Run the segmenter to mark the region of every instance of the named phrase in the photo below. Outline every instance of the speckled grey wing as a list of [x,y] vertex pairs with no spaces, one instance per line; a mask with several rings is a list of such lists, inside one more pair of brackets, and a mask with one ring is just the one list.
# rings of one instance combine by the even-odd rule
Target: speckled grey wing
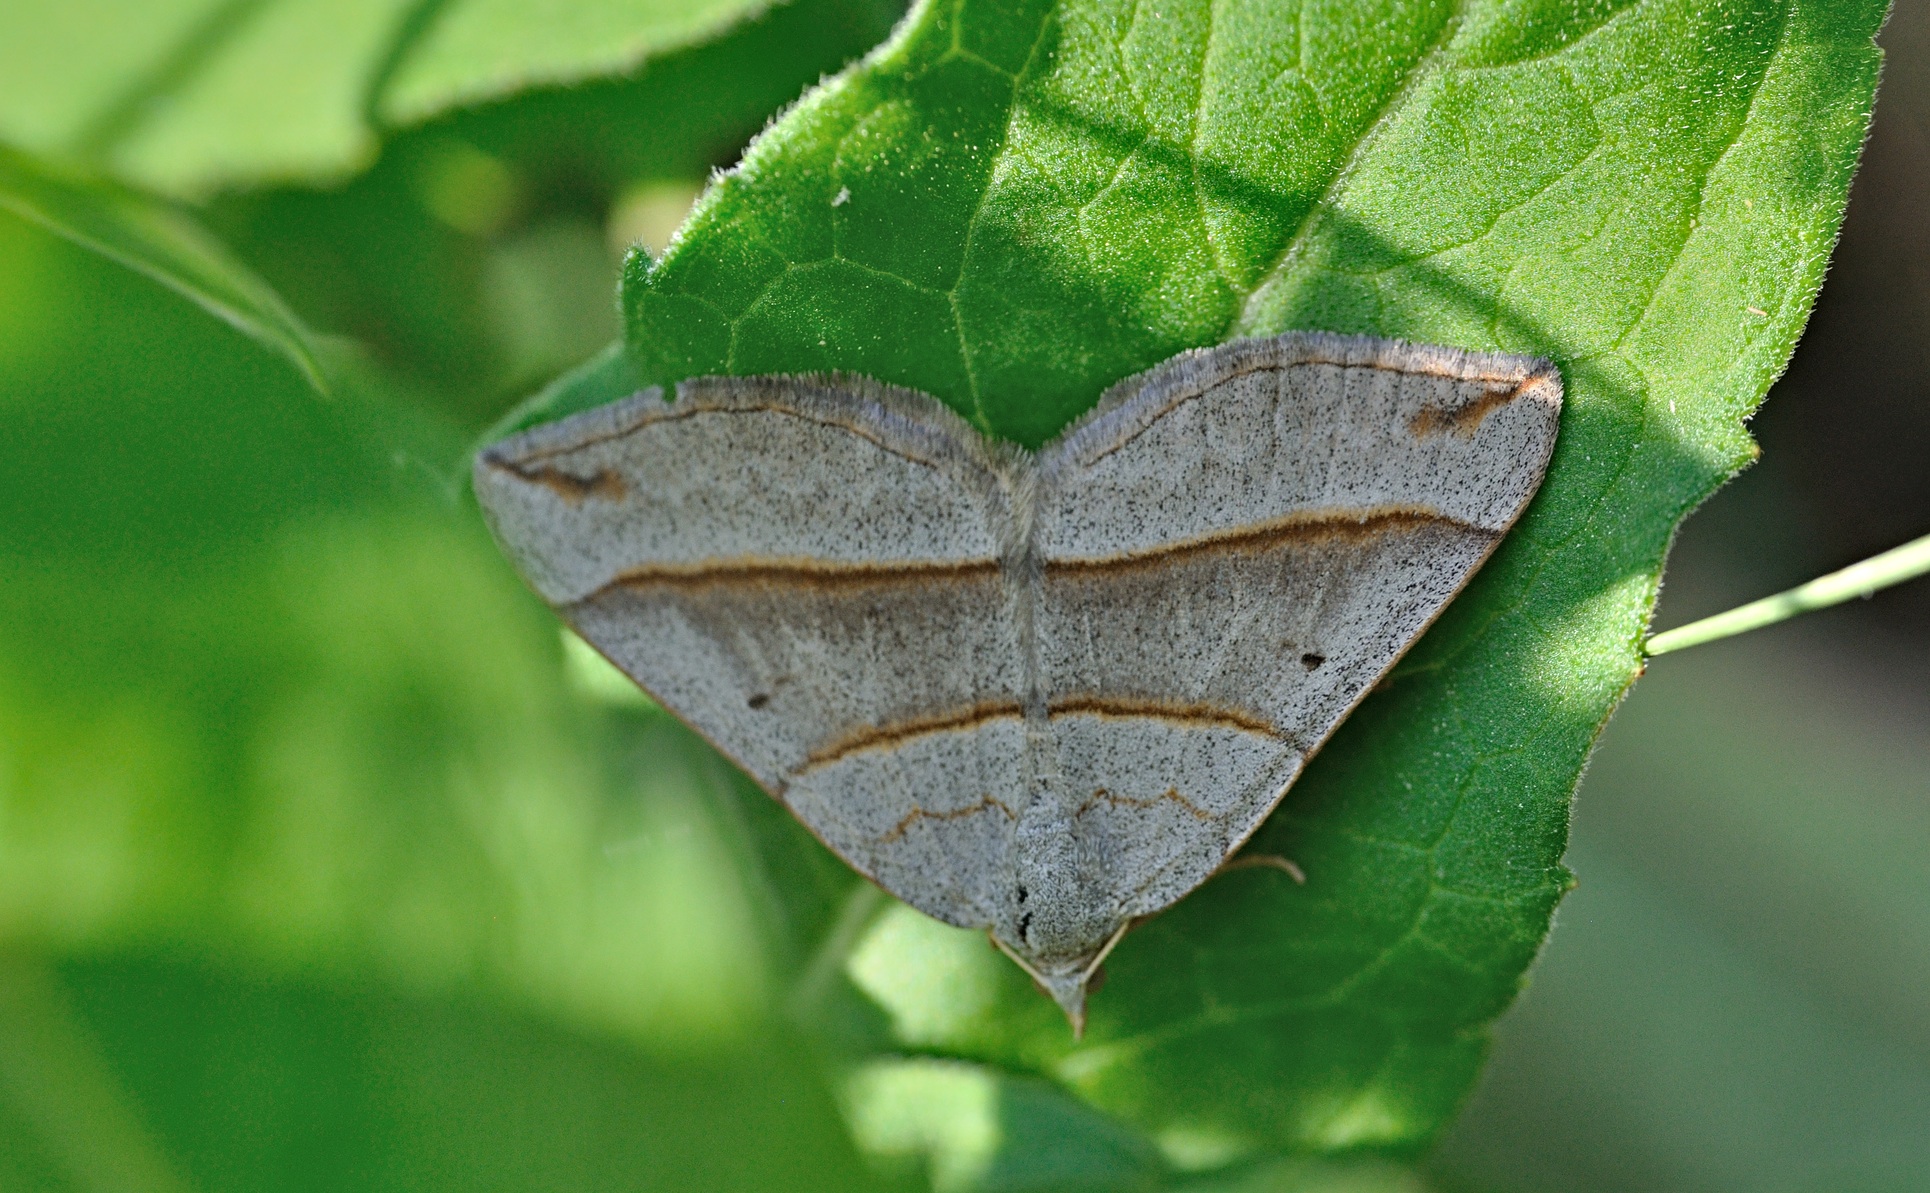
[[1027,925],[1040,952],[1093,946],[1116,924],[1168,905],[1207,877],[1263,820],[1308,758],[1479,567],[1537,490],[1554,444],[1560,406],[1560,376],[1548,362],[1313,333],[1237,342],[1179,357],[1123,384],[1040,456],[1036,546],[1042,577],[1036,624],[1039,678],[1052,707],[1070,902],[1057,913],[1063,923]]
[[[691,380],[666,404],[657,390],[524,432],[483,451],[475,464],[476,491],[497,536],[535,589],[590,643],[757,779],[854,866],[928,913],[961,925],[988,925],[987,893],[1006,860],[1017,780],[1022,654],[999,564],[1010,480],[983,439],[934,400],[861,380],[766,377]],[[975,733],[943,732],[948,722],[977,725]]]

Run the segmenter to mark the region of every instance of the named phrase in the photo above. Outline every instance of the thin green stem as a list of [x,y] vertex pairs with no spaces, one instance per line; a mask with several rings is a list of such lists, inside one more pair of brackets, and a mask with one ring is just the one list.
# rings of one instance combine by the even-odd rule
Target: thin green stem
[[1874,592],[1930,572],[1930,534],[1916,540],[1784,592],[1649,638],[1644,651],[1650,657],[1730,637]]

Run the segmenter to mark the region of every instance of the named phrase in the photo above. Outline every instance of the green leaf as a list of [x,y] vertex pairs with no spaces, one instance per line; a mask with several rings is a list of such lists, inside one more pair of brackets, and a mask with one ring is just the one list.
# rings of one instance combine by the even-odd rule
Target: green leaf
[[577,367],[564,374],[511,410],[479,438],[479,445],[486,445],[533,424],[620,400],[641,389],[633,362],[621,343],[612,343]]
[[[38,83],[59,100],[13,101],[0,108],[0,133],[32,148],[84,157],[129,180],[169,193],[191,195],[265,178],[324,177],[344,174],[372,160],[376,143],[366,115],[370,90],[420,5],[417,0],[211,0],[83,0],[77,5],[14,5],[0,21],[0,67],[32,93]],[[95,70],[85,62],[98,55],[113,68]]]
[[1511,1001],[1570,880],[1561,865],[1571,791],[1598,731],[1639,670],[1638,647],[1673,527],[1753,452],[1742,424],[1788,358],[1822,276],[1873,99],[1881,0],[1468,0],[1380,0],[1351,4],[1115,0],[937,0],[920,5],[888,46],[802,102],[713,187],[661,262],[633,254],[624,281],[628,345],[641,380],[665,384],[699,374],[844,369],[932,392],[989,433],[1030,445],[1046,440],[1116,380],[1187,347],[1301,327],[1549,355],[1568,383],[1562,440],[1539,499],[1477,581],[1334,740],[1252,845],[1303,867],[1304,888],[1269,867],[1231,871],[1127,937],[1079,1046],[1011,966],[988,965],[982,940],[931,925],[909,933],[889,915],[850,935],[844,970],[874,1008],[872,1045],[978,1061],[1043,1076],[1147,1134],[1177,1167],[1214,1167],[1257,1152],[1419,1148],[1440,1130],[1480,1069],[1488,1024]]
[[163,203],[120,186],[67,170],[0,144],[0,206],[163,284],[286,358],[320,391],[327,388],[308,332],[271,287],[230,256],[226,249],[189,217]]
[[[452,108],[538,85],[566,84],[630,73],[661,56],[721,37],[745,22],[759,23],[772,0],[285,0],[78,0],[72,4],[11,4],[0,17],[0,137],[37,151],[81,158],[144,186],[185,197],[275,181],[335,181],[370,164],[386,131],[423,122]],[[830,13],[831,27],[869,23],[876,4],[859,4],[855,13]]]
[[603,715],[564,685],[554,620],[515,578],[467,507],[411,478],[462,457],[463,440],[354,369],[341,371],[335,401],[320,403],[280,359],[158,284],[0,211],[0,562],[0,1187],[58,1193],[83,1190],[869,1188],[812,1052],[773,1016],[761,894],[739,879],[740,831],[719,809],[731,772],[665,716]]
[[838,1126],[835,1108],[806,1054],[794,1046],[700,1057],[652,1054],[469,999],[430,999],[238,975],[229,968],[144,958],[91,959],[53,967],[32,956],[0,956],[0,1138],[8,1138],[9,1190],[141,1189],[153,1191],[311,1189],[443,1190],[510,1189],[868,1190],[878,1188]]
[[621,332],[614,300],[619,259],[609,246],[628,242],[637,198],[679,191],[693,198],[710,170],[733,159],[777,109],[886,35],[897,12],[887,0],[795,0],[712,41],[652,59],[641,75],[524,93],[505,101],[449,113],[418,127],[388,132],[377,164],[342,186],[287,186],[220,196],[206,213],[211,226],[287,294],[310,324],[363,339],[388,367],[441,396],[442,405],[479,424]]
[[559,5],[520,0],[464,0],[441,7],[383,88],[378,110],[387,123],[414,124],[452,107],[539,86],[628,73],[659,55],[717,37],[774,5],[771,0],[606,0]]
[[976,1189],[1125,1191],[1151,1189],[1161,1184],[1162,1166],[1145,1140],[1036,1079],[1016,1079],[985,1067],[943,1060],[890,1057],[860,1068],[847,1083],[847,1113],[859,1144],[889,1167],[924,1167],[934,1193]]

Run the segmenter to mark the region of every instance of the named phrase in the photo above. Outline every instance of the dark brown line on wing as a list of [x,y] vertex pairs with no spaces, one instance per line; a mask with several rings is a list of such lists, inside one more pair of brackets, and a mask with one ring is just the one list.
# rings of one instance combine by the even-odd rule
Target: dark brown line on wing
[[926,561],[914,560],[873,563],[837,563],[800,557],[743,557],[678,564],[649,564],[625,570],[584,599],[593,599],[614,588],[652,588],[697,589],[710,587],[754,585],[830,589],[928,584],[995,577],[1000,569],[997,560]]
[[1087,467],[1121,450],[1187,402],[1195,402],[1237,377],[1323,364],[1334,369],[1371,369],[1377,373],[1397,373],[1404,376],[1435,376],[1444,380],[1473,380],[1494,386],[1507,386],[1501,405],[1526,396],[1555,379],[1540,369],[1531,369],[1526,373],[1483,371],[1479,373],[1458,373],[1447,367],[1418,367],[1414,365],[1393,365],[1384,361],[1346,361],[1339,356],[1311,354],[1292,361],[1246,361],[1209,380],[1200,380],[1194,388],[1173,394],[1143,425],[1085,458]]
[[487,454],[484,459],[489,466],[508,473],[523,481],[550,489],[569,504],[575,505],[590,497],[616,501],[628,495],[629,490],[622,477],[613,470],[601,469],[586,478],[555,467],[513,461]]
[[[1021,719],[1024,715],[1023,705],[1018,700],[988,701],[930,716],[910,718],[877,726],[867,725],[856,728],[813,750],[791,773],[795,775],[837,762],[852,754],[872,750],[891,750],[916,737],[971,729],[998,719]],[[1050,701],[1047,716],[1090,715],[1113,718],[1154,720],[1194,728],[1229,728],[1284,741],[1283,731],[1251,712],[1198,703],[1186,703],[1140,698],[1079,695]]]
[[1549,379],[1543,371],[1531,370],[1524,375],[1511,372],[1457,372],[1449,368],[1434,368],[1376,362],[1349,362],[1343,358],[1310,353],[1302,358],[1285,361],[1263,359],[1244,362],[1199,383],[1193,388],[1171,394],[1169,399],[1145,424],[1082,459],[1087,467],[1127,446],[1176,409],[1211,392],[1234,379],[1265,371],[1282,371],[1312,365],[1351,369],[1362,369],[1461,381],[1471,381],[1509,386],[1501,400],[1504,404],[1537,388]]
[[807,411],[772,401],[752,405],[728,406],[700,405],[681,409],[669,402],[662,402],[663,409],[650,411],[633,423],[565,443],[528,452],[522,459],[526,461],[542,460],[625,438],[651,426],[684,420],[704,415],[725,415],[771,413],[793,417],[805,422],[847,430],[887,453],[917,464],[935,469],[942,467],[937,459],[911,452],[901,445],[889,442],[873,428],[854,420]]
[[[1362,541],[1437,524],[1496,539],[1498,534],[1423,506],[1382,506],[1360,509],[1311,511],[1292,514],[1270,521],[1111,556],[1050,559],[1043,564],[1047,576],[1066,576],[1164,566],[1198,556],[1262,551],[1284,545],[1312,545],[1336,541]],[[803,557],[741,557],[682,563],[647,564],[625,570],[591,594],[589,600],[614,588],[663,588],[686,589],[740,585],[759,585],[824,589],[931,584],[996,577],[1001,566],[995,558],[948,561],[913,560],[869,563],[833,562]]]
[[1286,545],[1315,545],[1337,541],[1358,542],[1433,526],[1445,526],[1497,540],[1502,532],[1491,531],[1421,505],[1389,505],[1356,509],[1304,511],[1264,522],[1108,556],[1049,559],[1044,562],[1045,575],[1075,577],[1086,574],[1161,567],[1199,556],[1259,552]]
[[944,713],[907,719],[880,726],[861,726],[812,751],[792,773],[798,773],[835,762],[850,754],[872,749],[893,747],[915,737],[970,728],[1001,718],[1020,719],[1023,715],[1023,705],[1017,700],[987,701]]
[[1409,420],[1409,429],[1416,438],[1424,438],[1449,433],[1463,439],[1471,439],[1489,414],[1495,410],[1510,404],[1520,391],[1520,387],[1506,389],[1491,389],[1480,398],[1458,408],[1424,407]]
[[1196,728],[1230,728],[1275,738],[1284,736],[1276,726],[1258,715],[1239,709],[1200,703],[1184,703],[1146,698],[1114,697],[1081,694],[1052,700],[1049,704],[1049,716],[1081,714],[1113,718],[1149,719]]
[[1470,381],[1509,385],[1511,394],[1525,392],[1532,383],[1545,378],[1545,373],[1537,370],[1458,371],[1450,367],[1390,363],[1379,361],[1351,361],[1342,356],[1311,352],[1307,355],[1287,360],[1260,359],[1239,363],[1195,392],[1189,390],[1181,402],[1199,396],[1227,380],[1269,370],[1283,371],[1311,365],[1348,369],[1360,369],[1460,381]]
[[944,812],[932,812],[916,806],[883,835],[876,839],[875,844],[886,844],[901,838],[913,823],[926,819],[946,821],[961,819],[995,807],[1006,815],[1008,819],[1015,820],[1017,816],[1010,807],[993,796],[987,795],[973,805]]
[[1165,794],[1153,799],[1146,799],[1116,795],[1101,787],[1072,814],[1076,819],[1102,802],[1114,807],[1151,808],[1167,802],[1177,803],[1193,817],[1198,820],[1207,821],[1219,819],[1179,793],[1176,788],[1170,788]]

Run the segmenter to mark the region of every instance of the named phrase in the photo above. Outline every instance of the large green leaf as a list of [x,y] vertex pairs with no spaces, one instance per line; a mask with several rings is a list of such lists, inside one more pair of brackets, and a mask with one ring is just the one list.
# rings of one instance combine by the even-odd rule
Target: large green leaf
[[[624,284],[629,347],[639,377],[662,384],[705,373],[848,369],[935,393],[989,433],[1036,445],[1093,402],[1106,384],[1189,346],[1304,326],[1545,354],[1560,364],[1569,395],[1557,456],[1535,505],[1476,583],[1340,733],[1254,843],[1302,865],[1305,887],[1266,867],[1229,872],[1125,940],[1082,1043],[983,941],[895,911],[823,938],[817,975],[839,964],[870,1010],[841,1012],[823,980],[810,1007],[861,1047],[916,1050],[1040,1076],[1149,1134],[1173,1165],[1207,1168],[1256,1151],[1416,1147],[1432,1137],[1464,1095],[1485,1052],[1485,1027],[1513,998],[1569,879],[1561,864],[1571,789],[1601,725],[1639,670],[1638,646],[1672,528],[1753,451],[1742,424],[1788,357],[1819,284],[1874,95],[1881,0],[1372,0],[1338,3],[939,0],[921,5],[890,45],[804,101],[711,190],[664,259],[633,256]],[[564,386],[537,418],[593,401]]]
[[[662,55],[716,38],[773,7],[769,0],[123,0],[11,4],[0,15],[0,136],[35,150],[86,158],[140,184],[184,196],[267,181],[340,179],[373,161],[383,131],[422,122],[453,107],[538,86],[571,83],[635,72]],[[859,4],[862,20],[875,5]]]

